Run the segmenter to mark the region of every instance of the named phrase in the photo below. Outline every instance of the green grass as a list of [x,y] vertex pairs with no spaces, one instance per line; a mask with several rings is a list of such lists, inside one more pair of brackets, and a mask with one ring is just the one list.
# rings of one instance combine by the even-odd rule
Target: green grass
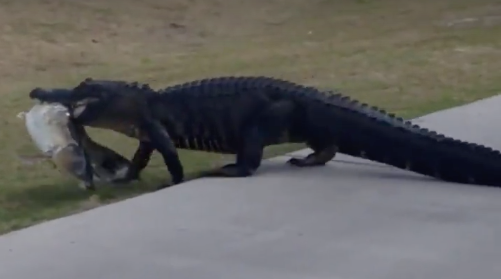
[[[165,167],[157,154],[143,174],[144,182],[132,185],[126,189],[102,189],[94,196],[76,187],[76,182],[44,164],[25,166],[17,159],[17,155],[37,152],[26,133],[24,124],[14,115],[32,106],[26,94],[33,87],[72,86],[86,77],[124,79],[146,82],[157,88],[184,81],[212,76],[245,74],[268,75],[323,88],[338,89],[355,98],[382,107],[406,117],[412,117],[494,95],[501,91],[501,62],[501,5],[496,0],[422,0],[352,0],[329,1],[325,0],[242,0],[228,1],[206,0],[87,1],[83,2],[55,0],[21,2],[9,0],[0,0],[0,25],[3,29],[0,35],[0,72],[2,97],[3,127],[0,139],[4,147],[0,153],[2,159],[0,197],[0,233],[6,232],[143,193],[169,178]],[[181,151],[181,158],[188,174],[227,163],[231,157],[199,152]],[[110,132],[92,129],[90,134],[97,140],[130,157],[138,142]],[[296,145],[267,148],[267,157],[303,147]]]

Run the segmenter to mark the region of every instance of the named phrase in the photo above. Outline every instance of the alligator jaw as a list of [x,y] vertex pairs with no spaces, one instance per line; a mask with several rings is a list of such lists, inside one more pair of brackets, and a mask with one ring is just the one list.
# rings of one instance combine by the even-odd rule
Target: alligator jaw
[[91,120],[97,116],[96,109],[92,112],[88,112],[89,104],[99,104],[102,109],[103,104],[99,103],[100,99],[94,94],[79,94],[74,92],[76,91],[69,89],[50,89],[34,88],[29,94],[30,98],[38,100],[41,103],[58,103],[66,106],[69,110],[72,116],[72,118],[80,122],[83,122],[84,125]]
[[[111,100],[102,100],[98,95],[88,91],[84,94],[80,94],[71,89],[49,89],[35,88],[29,94],[30,98],[35,99],[43,103],[59,103],[69,108],[72,118],[81,125],[105,129],[109,129],[133,138],[139,139],[141,133],[135,124],[136,120],[134,115],[130,113],[133,109],[126,110],[127,115],[119,115],[122,109],[113,107]],[[114,112],[109,112],[106,110],[114,110]]]
[[58,89],[50,89],[34,88],[29,94],[29,98],[39,100],[40,102],[55,103],[60,103],[67,106],[73,106],[79,104],[86,104],[97,101],[101,98],[99,98],[99,94],[95,93],[78,94],[74,90],[57,88]]

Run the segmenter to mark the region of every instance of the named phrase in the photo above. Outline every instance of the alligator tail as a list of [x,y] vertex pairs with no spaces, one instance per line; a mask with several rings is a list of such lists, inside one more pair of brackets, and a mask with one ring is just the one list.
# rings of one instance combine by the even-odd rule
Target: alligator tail
[[339,124],[329,125],[328,130],[339,137],[339,152],[357,157],[364,158],[446,181],[467,184],[476,184],[497,187],[501,187],[501,152],[487,147],[454,139],[420,127],[411,123],[387,114],[381,110],[376,111],[351,104],[343,104],[341,98],[339,96],[328,97],[329,117]]
[[411,131],[422,134],[427,134],[432,137],[443,137],[443,135],[437,133],[429,130],[425,128],[422,128],[408,120],[401,117],[399,117],[392,113],[389,113],[385,110],[381,108],[374,106],[370,106],[369,104],[358,101],[340,93],[330,90],[326,92],[330,94],[329,100],[334,102],[337,106],[355,110],[365,115],[378,118],[381,121],[387,122],[392,125],[396,127],[400,127],[405,129]]

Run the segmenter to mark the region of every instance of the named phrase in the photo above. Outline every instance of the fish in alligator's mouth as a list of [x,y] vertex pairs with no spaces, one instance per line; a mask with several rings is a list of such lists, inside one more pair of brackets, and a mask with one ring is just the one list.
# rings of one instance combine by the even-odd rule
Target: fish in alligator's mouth
[[18,114],[18,117],[24,119],[28,133],[36,146],[41,152],[41,154],[24,158],[25,162],[44,161],[51,161],[57,169],[77,179],[88,189],[94,189],[94,181],[115,183],[124,180],[128,173],[131,163],[130,161],[114,151],[91,140],[84,128],[73,121],[70,112],[66,106],[55,103],[37,103],[29,111]]

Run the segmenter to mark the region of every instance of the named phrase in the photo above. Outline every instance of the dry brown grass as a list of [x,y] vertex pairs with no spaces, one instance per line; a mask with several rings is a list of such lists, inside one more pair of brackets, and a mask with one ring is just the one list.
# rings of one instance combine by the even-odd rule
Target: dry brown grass
[[[150,83],[156,87],[208,76],[247,74],[271,75],[321,87],[342,89],[345,93],[375,105],[382,106],[406,116],[412,116],[474,100],[498,93],[501,87],[501,36],[501,5],[495,0],[422,0],[342,0],[338,1],[316,0],[305,1],[293,0],[191,0],[97,1],[36,0],[28,1],[0,0],[0,72],[4,126],[0,138],[5,147],[0,154],[3,159],[1,174],[3,184],[0,193],[0,233],[137,194],[169,177],[157,155],[145,172],[146,185],[137,185],[131,189],[114,190],[106,189],[99,191],[97,199],[75,187],[74,183],[46,165],[25,166],[15,156],[35,152],[22,124],[14,115],[31,106],[26,93],[35,86],[71,86],[86,77],[127,79]],[[182,152],[182,158],[188,172],[222,163],[227,157],[193,152]],[[92,130],[92,134],[99,140],[130,156],[138,143],[110,132]],[[286,149],[271,149],[270,154],[282,151]]]

